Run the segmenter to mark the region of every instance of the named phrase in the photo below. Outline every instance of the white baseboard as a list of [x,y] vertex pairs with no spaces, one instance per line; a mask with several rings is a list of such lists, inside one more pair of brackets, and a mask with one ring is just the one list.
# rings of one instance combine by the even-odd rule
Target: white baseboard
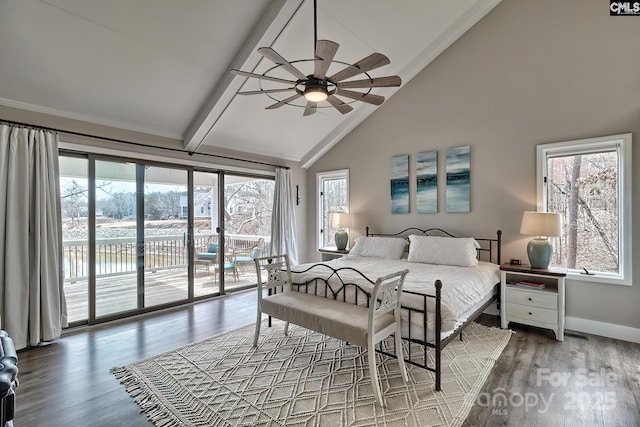
[[[626,326],[606,323],[587,319],[572,317],[565,317],[565,331],[567,330],[601,336],[636,343],[640,343],[640,329]],[[499,312],[495,306],[491,304],[483,313],[491,315],[499,316]]]
[[565,330],[569,330],[596,335],[632,342],[636,343],[640,343],[640,329],[620,325],[612,324],[586,319],[571,317],[565,317]]

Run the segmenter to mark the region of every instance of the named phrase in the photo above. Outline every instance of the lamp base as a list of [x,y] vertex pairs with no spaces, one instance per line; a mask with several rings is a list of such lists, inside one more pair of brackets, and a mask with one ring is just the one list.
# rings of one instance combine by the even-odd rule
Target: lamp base
[[335,239],[336,248],[339,250],[343,250],[347,248],[346,247],[348,242],[348,234],[345,230],[341,229],[336,232],[334,237]]
[[550,266],[552,251],[552,247],[547,238],[536,237],[530,241],[527,246],[527,252],[531,267],[539,269],[546,269]]

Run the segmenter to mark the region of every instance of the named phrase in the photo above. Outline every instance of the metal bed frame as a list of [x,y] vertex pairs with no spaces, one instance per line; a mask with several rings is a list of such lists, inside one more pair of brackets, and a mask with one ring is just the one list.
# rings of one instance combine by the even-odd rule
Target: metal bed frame
[[[495,301],[500,304],[499,283],[496,284],[493,297],[483,304],[469,316],[466,321],[454,329],[453,333],[441,340],[441,295],[442,283],[439,279],[435,281],[435,295],[404,290],[404,292],[421,296],[423,300],[423,308],[419,310],[407,307],[402,307],[409,312],[409,336],[403,339],[409,342],[409,350],[407,354],[407,362],[424,368],[435,373],[436,377],[435,391],[441,391],[441,354],[443,349],[458,336],[462,339],[462,331],[471,323],[487,308]],[[500,265],[501,261],[502,230],[497,230],[495,239],[483,238],[474,238],[481,246],[477,251],[479,261],[483,258]],[[370,226],[366,226],[366,236],[395,237],[406,237],[411,234],[418,235],[443,235],[449,237],[461,237],[439,228],[422,229],[411,227],[395,234],[375,233],[370,233]],[[427,327],[427,303],[429,297],[435,299],[435,332],[433,342],[429,342]],[[417,340],[411,337],[411,317],[413,313],[423,316],[423,334],[424,340]],[[423,355],[422,362],[412,360],[411,343],[417,344],[423,348]],[[428,347],[435,351],[435,366],[432,367],[428,365],[427,353]],[[393,356],[394,355],[381,349],[382,353]]]
[[[408,349],[405,353],[405,361],[435,373],[435,391],[441,391],[441,354],[443,349],[458,336],[462,339],[462,333],[466,326],[473,322],[484,310],[497,300],[499,305],[500,297],[499,293],[500,285],[496,283],[496,291],[492,297],[469,316],[464,323],[455,328],[452,334],[443,339],[438,339],[441,335],[441,295],[443,283],[439,280],[435,281],[435,294],[425,293],[403,290],[403,293],[413,294],[422,298],[422,308],[418,309],[404,306],[401,308],[408,313],[408,336],[402,338],[408,345]],[[336,269],[323,263],[316,263],[303,270],[297,272],[294,268],[294,273],[305,273],[315,269],[323,269],[331,272],[326,278],[320,277],[312,278],[302,283],[292,283],[292,287],[298,291],[315,294],[322,297],[347,300],[347,294],[350,290],[355,296],[354,304],[358,304],[359,294],[365,299],[367,307],[370,303],[370,294],[357,284],[352,282],[345,282],[339,272],[348,271],[356,273],[372,285],[374,281],[363,273],[351,267],[344,267]],[[481,246],[478,250],[478,259],[485,259],[499,265],[501,256],[501,239],[502,231],[498,229],[496,239],[480,238],[475,238]],[[366,236],[393,237],[399,237],[408,238],[409,234],[420,235],[442,235],[450,237],[458,237],[444,230],[437,228],[422,229],[418,228],[408,228],[398,233],[390,234],[372,233],[367,225],[366,230]],[[430,342],[430,335],[427,329],[428,302],[430,298],[435,300],[435,332]],[[418,339],[412,336],[411,320],[412,316],[422,316],[422,339]],[[395,347],[391,353],[389,346],[381,346],[377,351],[388,356],[395,357]],[[428,349],[435,351],[433,367],[428,364]],[[412,345],[419,347],[419,354],[412,353]],[[333,279],[333,286],[328,282]],[[325,285],[319,287],[320,282]]]

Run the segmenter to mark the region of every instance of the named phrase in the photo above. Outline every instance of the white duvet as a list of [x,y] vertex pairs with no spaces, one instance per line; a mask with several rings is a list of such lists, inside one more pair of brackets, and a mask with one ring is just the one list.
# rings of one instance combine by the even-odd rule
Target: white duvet
[[[335,268],[350,267],[361,272],[374,282],[379,277],[405,269],[409,270],[404,283],[404,290],[435,295],[435,282],[438,278],[443,283],[441,295],[442,303],[441,308],[442,324],[441,331],[444,336],[456,327],[460,322],[465,320],[465,314],[488,295],[493,293],[495,285],[500,281],[499,265],[480,261],[476,267],[463,267],[417,263],[400,260],[390,260],[370,257],[348,256],[321,263]],[[292,267],[294,283],[306,282],[315,278],[327,279],[333,272],[325,267],[316,267],[305,273],[298,273],[317,263],[310,263]],[[353,271],[343,270],[339,274],[344,283],[358,283],[365,291],[370,292],[374,286]],[[419,309],[423,307],[423,298],[412,294],[403,293],[401,300],[403,306]],[[413,338],[424,339],[422,331],[423,316],[412,314],[411,319]],[[428,316],[427,323],[429,331],[435,331],[435,298],[428,298]],[[334,291],[339,283],[339,279],[333,277],[329,281]],[[352,293],[347,293],[347,301],[354,303],[354,298]],[[403,311],[403,323],[408,323],[408,312]],[[403,330],[408,331],[408,325],[403,324]],[[361,299],[358,304],[367,304]]]

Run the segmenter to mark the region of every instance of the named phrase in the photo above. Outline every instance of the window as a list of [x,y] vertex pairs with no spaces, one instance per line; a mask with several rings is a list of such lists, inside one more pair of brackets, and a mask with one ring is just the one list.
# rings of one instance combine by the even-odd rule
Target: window
[[552,265],[567,266],[570,279],[631,285],[631,134],[611,136],[539,145],[537,149],[538,168],[538,210],[562,214],[562,231],[560,236],[552,240],[554,251]]
[[348,181],[349,177],[349,173],[348,169],[317,173],[318,219],[317,224],[318,248],[330,246],[335,246],[334,235],[337,230],[332,226],[331,217],[333,213],[340,212],[349,212]]

